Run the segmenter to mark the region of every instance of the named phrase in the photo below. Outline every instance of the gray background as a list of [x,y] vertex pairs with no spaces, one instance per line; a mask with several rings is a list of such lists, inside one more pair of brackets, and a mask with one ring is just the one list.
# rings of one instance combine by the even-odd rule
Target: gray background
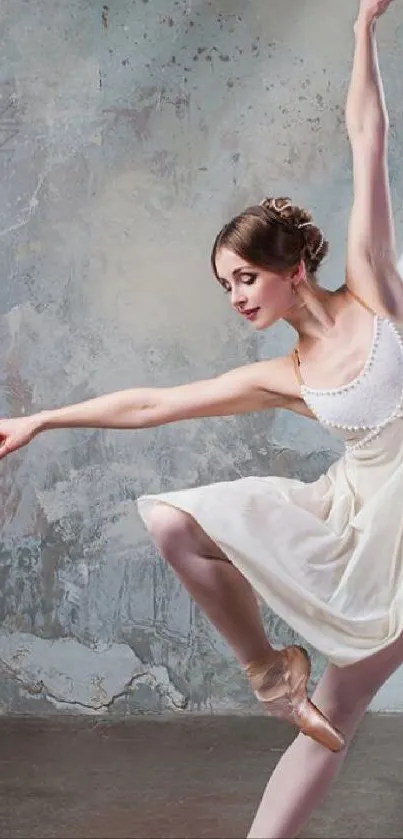
[[[343,282],[343,253],[351,193],[350,155],[344,125],[344,105],[352,54],[355,3],[314,0],[109,0],[107,6],[93,0],[1,0],[0,167],[2,189],[0,207],[1,283],[0,289],[1,415],[29,413],[125,387],[169,385],[216,374],[239,364],[281,352],[291,344],[291,332],[283,326],[258,337],[232,313],[209,268],[209,250],[217,228],[235,212],[269,194],[287,195],[311,208],[333,245],[321,278],[332,288]],[[314,479],[338,454],[335,442],[311,421],[271,412],[242,418],[208,419],[140,432],[52,431],[1,464],[0,616],[1,710],[34,713],[155,711],[182,708],[198,712],[255,710],[255,706],[231,652],[187,597],[169,569],[158,559],[135,508],[136,495],[251,474],[279,474]],[[402,226],[402,5],[398,2],[380,27],[381,56],[391,116],[391,172],[398,234]],[[379,695],[373,707],[402,709],[399,673]],[[282,622],[266,611],[267,626],[275,642],[286,643],[294,636]],[[315,677],[324,664],[315,656]]]

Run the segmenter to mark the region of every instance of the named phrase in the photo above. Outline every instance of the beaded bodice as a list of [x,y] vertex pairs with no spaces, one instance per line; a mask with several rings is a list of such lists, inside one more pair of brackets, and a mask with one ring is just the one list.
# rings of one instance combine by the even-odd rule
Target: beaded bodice
[[[403,417],[403,343],[399,333],[393,322],[387,318],[374,315],[374,329],[372,346],[367,361],[358,376],[344,386],[328,389],[317,389],[308,387],[301,381],[301,395],[307,405],[321,423],[331,430],[342,432],[346,440],[346,445],[350,450],[361,447],[378,435],[383,428],[398,417]],[[358,436],[353,434],[353,440],[349,441],[349,432],[364,432]]]

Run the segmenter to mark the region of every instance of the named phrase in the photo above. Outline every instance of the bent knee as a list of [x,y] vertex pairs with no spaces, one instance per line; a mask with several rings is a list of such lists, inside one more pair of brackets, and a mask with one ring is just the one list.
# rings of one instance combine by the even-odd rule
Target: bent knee
[[191,532],[194,525],[192,518],[189,514],[182,510],[169,505],[163,502],[157,502],[148,509],[144,517],[147,528],[154,540],[160,544],[162,542],[166,543],[178,539]]
[[147,528],[154,542],[164,556],[171,561],[172,551],[176,556],[180,548],[208,558],[213,558],[228,561],[226,556],[219,547],[207,534],[193,516],[185,511],[163,502],[157,502],[148,508],[144,518]]

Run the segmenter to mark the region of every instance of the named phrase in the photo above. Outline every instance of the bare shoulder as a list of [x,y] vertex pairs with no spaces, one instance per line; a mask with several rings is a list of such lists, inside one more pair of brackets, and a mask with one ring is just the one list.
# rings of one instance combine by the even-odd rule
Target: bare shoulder
[[309,416],[313,416],[301,398],[300,386],[292,353],[286,355],[252,363],[232,370],[224,374],[220,378],[222,382],[231,383],[236,389],[245,390],[255,394],[255,399],[259,400],[262,408],[282,408],[294,411]]
[[256,384],[266,391],[271,394],[277,394],[279,397],[290,398],[300,397],[300,389],[294,361],[291,352],[290,354],[252,363],[236,370],[229,372],[243,374],[255,378]]
[[316,419],[306,404],[301,395],[300,382],[296,369],[295,359],[291,351],[289,354],[265,361],[256,363],[262,366],[262,373],[266,381],[270,381],[272,387],[277,395],[277,406],[311,418]]

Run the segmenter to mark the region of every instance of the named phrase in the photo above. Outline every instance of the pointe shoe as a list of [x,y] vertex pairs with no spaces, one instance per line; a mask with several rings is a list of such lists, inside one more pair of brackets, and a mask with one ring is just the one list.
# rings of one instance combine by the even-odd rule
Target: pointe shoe
[[257,699],[263,703],[269,715],[280,718],[293,724],[303,733],[333,752],[338,752],[344,747],[345,741],[343,736],[308,698],[306,688],[311,668],[310,657],[305,649],[296,645],[287,647],[264,660],[252,662],[244,669]]

